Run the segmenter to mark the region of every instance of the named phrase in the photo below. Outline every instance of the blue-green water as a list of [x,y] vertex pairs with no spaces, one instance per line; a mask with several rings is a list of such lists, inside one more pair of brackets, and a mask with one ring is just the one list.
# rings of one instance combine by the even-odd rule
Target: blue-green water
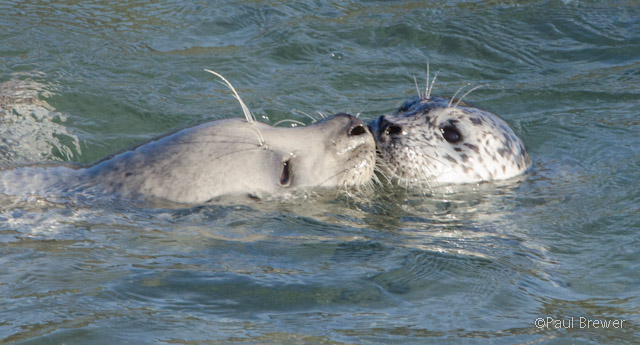
[[[92,161],[155,136],[199,122],[241,115],[237,102],[204,68],[215,69],[232,81],[247,104],[262,121],[273,123],[290,117],[308,123],[306,114],[349,112],[368,120],[390,111],[416,92],[413,77],[423,84],[426,65],[440,71],[434,93],[448,97],[464,84],[490,84],[465,99],[502,115],[522,137],[534,161],[534,170],[520,181],[472,186],[463,191],[424,196],[384,187],[365,200],[330,193],[292,202],[159,208],[117,201],[59,197],[0,197],[0,344],[43,344],[640,344],[640,6],[637,2],[547,1],[426,2],[396,1],[44,1],[0,1],[0,100],[11,110],[0,114],[0,162]],[[620,320],[606,328],[594,326],[593,320]],[[547,322],[536,328],[538,317]]]

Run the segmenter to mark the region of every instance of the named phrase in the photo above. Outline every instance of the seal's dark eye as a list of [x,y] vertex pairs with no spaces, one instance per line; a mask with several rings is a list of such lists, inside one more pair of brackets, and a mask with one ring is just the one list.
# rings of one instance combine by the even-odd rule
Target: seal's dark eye
[[447,125],[441,129],[442,134],[445,140],[450,143],[454,144],[459,142],[463,139],[462,135],[458,129],[455,126],[451,125]]
[[352,136],[356,136],[361,135],[366,133],[366,130],[364,126],[362,125],[358,125],[356,126],[351,128],[349,132],[349,135]]
[[283,162],[282,170],[280,178],[280,182],[279,180],[281,186],[285,187],[289,186],[290,182],[290,160],[288,160]]
[[397,135],[402,134],[402,127],[398,125],[389,125],[385,130],[386,135]]

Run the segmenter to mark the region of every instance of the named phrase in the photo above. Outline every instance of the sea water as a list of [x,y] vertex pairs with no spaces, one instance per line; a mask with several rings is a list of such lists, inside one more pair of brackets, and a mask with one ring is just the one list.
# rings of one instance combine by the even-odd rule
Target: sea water
[[305,198],[274,203],[245,201],[199,205],[152,205],[80,194],[0,195],[0,344],[638,344],[640,337],[640,8],[636,2],[548,1],[155,1],[68,1],[18,0],[0,2],[0,163],[5,167],[28,163],[85,164],[166,133],[205,121],[242,116],[239,104],[205,68],[216,70],[228,78],[260,121],[272,124],[287,118],[307,123],[324,115],[345,111],[370,121],[400,105],[426,83],[425,69],[438,73],[433,94],[448,97],[464,86],[489,85],[468,95],[465,100],[501,115],[523,139],[534,163],[531,173],[511,181],[426,191],[379,186],[364,196],[321,190]]

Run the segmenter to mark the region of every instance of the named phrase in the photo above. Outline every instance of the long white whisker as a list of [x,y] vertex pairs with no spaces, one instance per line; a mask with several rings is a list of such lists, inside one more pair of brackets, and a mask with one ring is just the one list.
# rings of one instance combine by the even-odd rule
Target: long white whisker
[[417,93],[419,98],[422,99],[422,97],[417,81],[415,74],[413,77],[415,86],[416,88]]
[[430,65],[427,61],[426,75],[425,86],[425,98],[423,99],[427,99],[429,94],[430,94],[429,86],[430,74]]
[[434,75],[434,76],[429,87],[428,86],[428,91],[426,95],[425,99],[429,99],[435,83],[437,77],[439,73],[439,71],[437,71]]
[[236,154],[243,152],[245,152],[255,150],[261,150],[260,148],[256,147],[251,147],[253,148],[242,149],[238,149],[234,151],[226,152],[223,153],[217,156],[208,158],[211,160],[214,160],[221,159],[221,158]]
[[[427,172],[424,177],[420,180],[420,182],[426,185],[431,192],[433,192],[433,190],[432,186],[429,181],[427,174],[433,176],[434,174],[432,170],[427,166],[425,166]],[[430,160],[435,161],[441,164],[446,168],[444,169],[452,169],[452,167],[451,162],[434,157],[426,157]]]
[[274,127],[277,126],[282,123],[289,122],[297,124],[303,126],[307,126],[304,123],[296,120],[290,119],[284,119],[279,121],[274,124]]
[[[390,178],[385,172],[384,168],[381,167],[376,164],[376,166],[374,166],[374,171],[383,176],[382,177],[389,183],[391,183],[391,179]],[[382,185],[382,181],[377,177],[377,174],[374,174],[376,180]]]
[[[243,112],[246,120],[251,124],[255,124],[257,121],[255,117],[243,101],[233,86],[225,77],[218,73],[214,71],[208,69],[204,69],[205,71],[215,75],[221,79],[224,83],[232,92],[235,99],[239,102]],[[265,142],[264,137],[259,128],[255,127],[250,130],[256,135],[259,142],[259,146],[263,146]]]
[[[372,176],[373,176],[372,179],[375,178],[375,180],[379,182],[381,184],[382,182],[378,176],[377,175],[379,174],[383,176],[384,176],[384,173],[382,169],[376,164],[375,166],[374,164],[374,168]],[[385,178],[386,180],[386,177]]]
[[459,98],[459,99],[454,106],[454,108],[457,107],[464,98],[465,97],[472,92],[477,89],[483,87],[487,87],[490,85],[486,84],[482,84],[474,87],[469,90]]
[[466,87],[470,85],[470,83],[467,83],[458,89],[451,98],[447,106],[447,107],[451,107],[453,101],[459,92]]
[[253,126],[250,127],[242,129],[247,130],[253,133],[257,137],[259,144],[258,146],[263,146],[265,142],[264,138],[261,132],[257,127]]
[[256,122],[256,119],[244,102],[242,100],[231,83],[223,76],[220,74],[214,71],[208,69],[204,69],[205,71],[210,73],[213,74],[221,79],[227,87],[231,90],[234,95],[234,96],[238,101],[239,102],[244,114],[247,121],[251,123]]
[[294,111],[300,114],[304,115],[308,117],[312,120],[312,123],[318,122],[316,121],[318,120],[311,115],[305,112],[303,112],[299,110],[296,110]]
[[[430,189],[428,190],[432,190],[430,183],[428,178],[426,178],[419,182],[425,185]],[[426,169],[430,170],[429,168]],[[428,173],[432,174],[431,172]]]
[[386,162],[382,161],[382,158],[378,156],[376,160],[376,164],[374,167],[374,172],[378,172],[379,173],[385,178],[388,183],[392,183],[392,179],[388,176],[387,175],[386,171],[389,171],[389,164]]
[[[377,174],[374,173],[372,176],[371,180],[369,181],[372,188],[375,187],[376,183],[378,185],[382,185],[382,181],[378,178]],[[375,173],[376,169],[374,166],[374,171]],[[377,171],[379,171],[378,169]]]
[[[346,168],[342,170],[337,172],[336,173],[329,176],[324,180],[319,183],[318,182],[318,186],[322,186],[328,181],[337,176],[346,174],[349,170],[349,168]],[[343,183],[345,186],[347,185]]]

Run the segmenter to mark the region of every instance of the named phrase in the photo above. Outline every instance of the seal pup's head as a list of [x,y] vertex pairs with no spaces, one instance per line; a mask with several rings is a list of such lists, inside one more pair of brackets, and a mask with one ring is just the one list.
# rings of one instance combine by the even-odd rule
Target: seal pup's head
[[523,173],[530,167],[531,161],[521,140],[508,125],[505,121],[495,114],[470,105],[459,100],[428,96],[424,97],[414,97],[407,101],[392,115],[383,115],[371,123],[370,127],[376,141],[380,167],[386,176],[401,185],[430,186],[448,184],[471,183],[507,179]]

